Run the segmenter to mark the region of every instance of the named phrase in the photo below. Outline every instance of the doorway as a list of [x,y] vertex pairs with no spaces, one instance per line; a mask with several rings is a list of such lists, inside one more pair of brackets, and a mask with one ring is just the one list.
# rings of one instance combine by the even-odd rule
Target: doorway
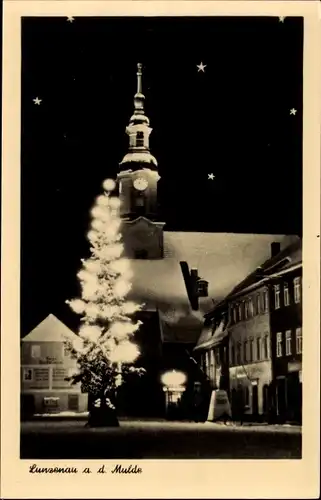
[[256,382],[255,381],[252,385],[252,413],[254,417],[257,417],[259,412],[258,409],[258,383]]

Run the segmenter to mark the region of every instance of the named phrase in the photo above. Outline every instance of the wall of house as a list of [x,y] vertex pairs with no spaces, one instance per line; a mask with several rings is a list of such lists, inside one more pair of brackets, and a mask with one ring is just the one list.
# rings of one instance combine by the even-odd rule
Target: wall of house
[[[271,342],[273,366],[273,393],[275,410],[277,418],[283,421],[290,421],[301,422],[302,416],[302,348],[303,344],[302,319],[302,296],[301,283],[299,283],[299,298],[295,302],[294,285],[294,281],[297,277],[301,281],[302,269],[300,268],[281,277],[274,281],[270,288],[271,318]],[[302,335],[300,343],[298,335]]]
[[21,401],[22,409],[32,413],[52,413],[64,411],[78,411],[82,412],[87,410],[87,395],[81,393],[81,389],[79,384],[73,386],[64,379],[76,371],[76,362],[65,351],[64,342],[32,342],[24,341],[21,347],[21,391],[22,397]]
[[[230,316],[231,324],[229,330],[230,335],[229,350],[229,367],[231,400],[235,390],[243,390],[246,407],[245,413],[251,415],[264,415],[267,411],[267,389],[272,379],[272,374],[270,325],[268,295],[268,290],[265,286],[234,299],[230,306]],[[237,315],[233,311],[237,309]]]

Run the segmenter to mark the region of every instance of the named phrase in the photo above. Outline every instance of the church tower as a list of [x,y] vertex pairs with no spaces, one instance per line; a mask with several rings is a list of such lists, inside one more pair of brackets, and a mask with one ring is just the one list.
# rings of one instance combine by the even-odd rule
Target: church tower
[[145,113],[144,105],[145,97],[142,92],[142,64],[137,63],[137,91],[134,97],[134,111],[125,130],[129,138],[129,144],[128,151],[120,163],[120,171],[117,176],[117,180],[121,205],[121,210],[120,214],[123,220],[123,237],[127,256],[131,258],[157,259],[163,257],[163,229],[164,223],[157,221],[157,184],[160,178],[158,171],[157,159],[151,154],[149,146],[149,138],[152,131],[149,120]]

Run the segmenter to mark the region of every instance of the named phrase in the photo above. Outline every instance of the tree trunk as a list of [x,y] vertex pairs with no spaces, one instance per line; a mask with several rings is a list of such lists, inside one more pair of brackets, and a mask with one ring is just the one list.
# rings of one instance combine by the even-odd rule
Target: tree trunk
[[[98,397],[89,396],[89,416],[87,426],[92,427],[118,427],[119,423],[117,415],[116,410],[109,407],[106,403],[106,396]],[[98,401],[100,402],[99,407],[94,404]]]

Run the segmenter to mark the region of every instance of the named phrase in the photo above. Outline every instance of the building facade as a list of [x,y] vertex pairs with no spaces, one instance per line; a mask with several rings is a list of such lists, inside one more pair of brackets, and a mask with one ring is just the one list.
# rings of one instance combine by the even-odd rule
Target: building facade
[[69,412],[79,413],[87,411],[87,395],[82,393],[79,385],[72,385],[65,379],[77,370],[75,362],[66,351],[64,343],[65,338],[77,343],[78,337],[59,320],[51,314],[33,330],[22,340],[21,351],[21,418],[31,417],[35,414]]
[[220,388],[228,391],[233,412],[237,415],[241,401],[245,420],[260,421],[286,421],[301,422],[302,406],[302,310],[301,289],[302,267],[302,241],[296,237],[293,242],[282,249],[278,242],[271,242],[271,257],[254,270],[243,280],[216,306],[204,318],[204,326],[194,351],[201,368],[206,374],[213,389]]
[[229,297],[229,305],[230,325],[229,329],[230,391],[232,410],[239,399],[239,391],[243,400],[245,417],[257,421],[267,419],[269,406],[269,389],[272,379],[271,338],[269,312],[268,287],[263,285],[259,282]]
[[302,333],[302,261],[292,265],[291,263],[287,268],[280,271],[271,278],[270,294],[271,310],[271,339],[273,366],[273,374],[276,420],[301,423],[302,419],[302,354],[303,350]]

